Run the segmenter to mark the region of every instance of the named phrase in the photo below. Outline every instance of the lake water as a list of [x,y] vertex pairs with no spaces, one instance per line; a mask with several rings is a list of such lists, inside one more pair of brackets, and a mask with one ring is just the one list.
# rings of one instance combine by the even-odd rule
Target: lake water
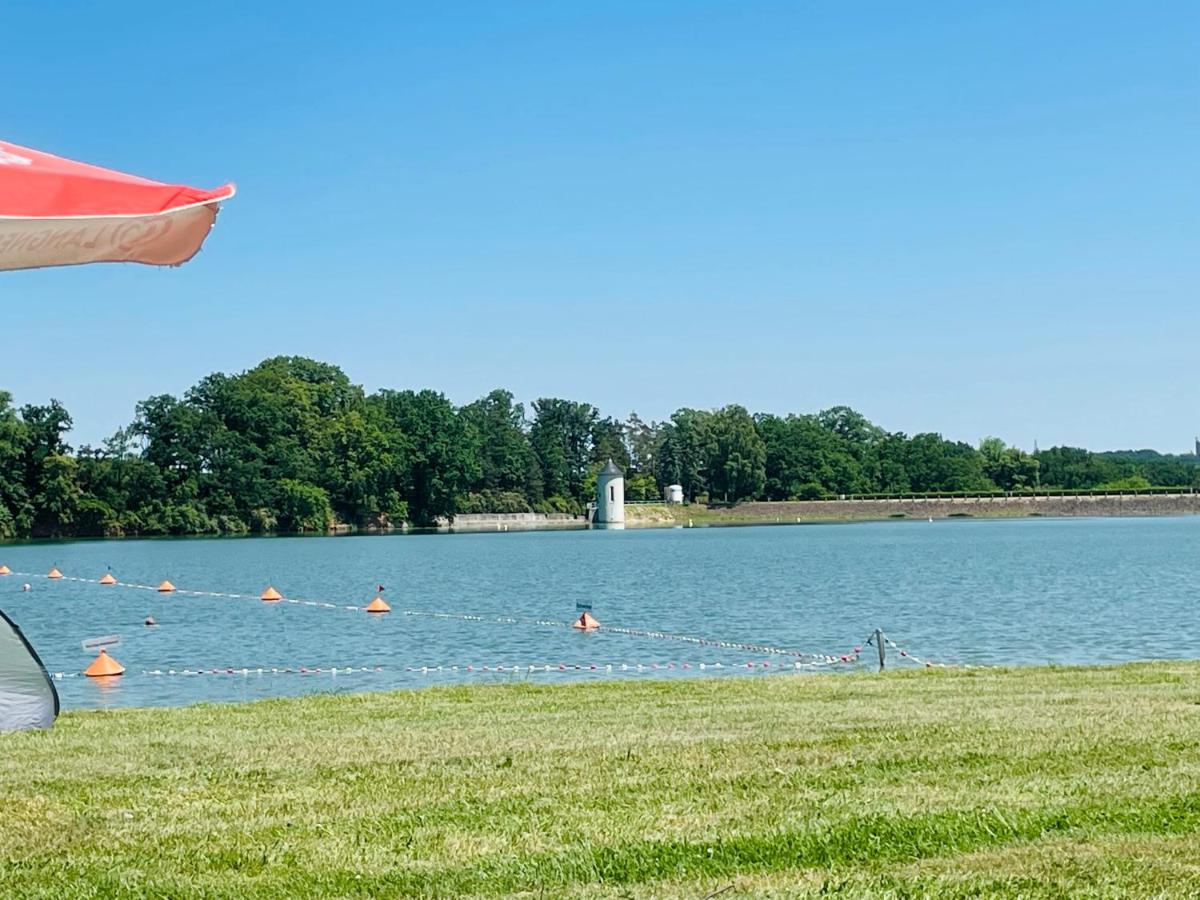
[[[109,685],[78,677],[56,681],[64,708],[185,704],[324,691],[358,691],[451,682],[719,675],[773,672],[792,658],[717,646],[606,632],[584,633],[526,621],[570,622],[580,601],[589,601],[602,624],[838,655],[863,645],[863,667],[875,657],[864,641],[875,626],[922,657],[954,664],[1098,663],[1197,656],[1194,634],[1200,540],[1200,517],[1191,518],[982,520],[802,526],[349,537],[80,542],[0,545],[0,562],[19,572],[44,574],[55,565],[67,575],[97,580],[109,567],[122,582],[153,584],[168,578],[179,588],[253,595],[250,599],[195,597],[16,575],[0,579],[0,605],[21,627],[51,672],[77,673],[92,659],[79,642],[102,635],[121,636],[113,652],[128,674]],[[381,582],[394,612],[382,615],[253,599],[270,583],[287,596],[348,605],[366,604]],[[146,675],[153,670],[330,667],[371,668],[353,673]],[[498,665],[524,667],[521,675],[494,672]],[[419,614],[478,615],[483,622]],[[151,614],[160,627],[141,624]]]

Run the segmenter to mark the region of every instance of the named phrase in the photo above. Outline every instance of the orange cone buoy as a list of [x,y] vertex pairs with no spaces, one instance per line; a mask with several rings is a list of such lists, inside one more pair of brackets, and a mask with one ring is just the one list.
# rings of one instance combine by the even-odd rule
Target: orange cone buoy
[[382,596],[377,595],[364,610],[369,613],[385,613],[390,612],[390,606],[383,600]]
[[174,585],[168,580],[164,580],[158,585],[156,589],[158,592],[165,593],[174,592],[176,589]]
[[0,565],[0,576],[7,576],[11,574],[11,570],[5,565]]
[[101,577],[99,581],[100,585],[113,585],[117,583],[115,578],[110,571]]
[[583,631],[592,631],[600,628],[600,623],[588,611],[584,611],[579,618],[579,619],[572,623],[573,628]]
[[264,590],[260,597],[263,602],[280,602],[284,597],[272,586],[268,586],[268,588]]
[[64,576],[56,567],[51,569],[47,576],[50,579],[62,579]]
[[107,654],[106,650],[101,647],[99,654],[85,670],[83,674],[88,677],[118,676],[123,674],[125,669],[121,664]]

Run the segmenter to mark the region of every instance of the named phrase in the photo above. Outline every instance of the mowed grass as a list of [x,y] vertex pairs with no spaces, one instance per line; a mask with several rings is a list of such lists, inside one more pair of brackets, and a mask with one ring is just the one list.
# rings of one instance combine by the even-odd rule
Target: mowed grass
[[484,685],[176,709],[67,713],[51,732],[0,735],[0,896],[308,897],[468,896],[596,897],[879,896],[1200,896],[1200,664],[1159,663],[1108,668],[927,671],[872,675],[612,682],[558,686]]

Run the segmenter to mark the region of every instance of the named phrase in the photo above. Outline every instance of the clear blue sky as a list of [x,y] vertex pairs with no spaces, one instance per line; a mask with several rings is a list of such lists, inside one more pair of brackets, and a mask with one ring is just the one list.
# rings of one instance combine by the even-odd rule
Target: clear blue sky
[[61,398],[75,416],[75,442],[96,442],[130,419],[136,401],[156,392],[180,393],[209,371],[240,371],[273,354],[302,354],[339,364],[364,387],[436,387],[460,404],[502,385],[524,400],[553,395],[594,402],[607,414],[662,418],[678,407],[742,403],[753,411],[802,412],[849,403],[889,430],[936,431],[971,442],[995,433],[1012,442],[1187,450],[1200,424],[1200,178],[1200,4],[1192,2],[607,2],[98,4],[5,3],[3,139],[168,181],[240,185],[200,257],[177,271],[117,265],[0,274],[0,383],[22,403]]

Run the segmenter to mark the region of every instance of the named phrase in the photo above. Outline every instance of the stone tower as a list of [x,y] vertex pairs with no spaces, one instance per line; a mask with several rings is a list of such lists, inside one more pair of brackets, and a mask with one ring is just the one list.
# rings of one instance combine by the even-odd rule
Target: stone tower
[[622,470],[610,459],[597,476],[597,490],[596,509],[594,523],[600,525],[623,526],[625,521],[624,500],[624,478]]

